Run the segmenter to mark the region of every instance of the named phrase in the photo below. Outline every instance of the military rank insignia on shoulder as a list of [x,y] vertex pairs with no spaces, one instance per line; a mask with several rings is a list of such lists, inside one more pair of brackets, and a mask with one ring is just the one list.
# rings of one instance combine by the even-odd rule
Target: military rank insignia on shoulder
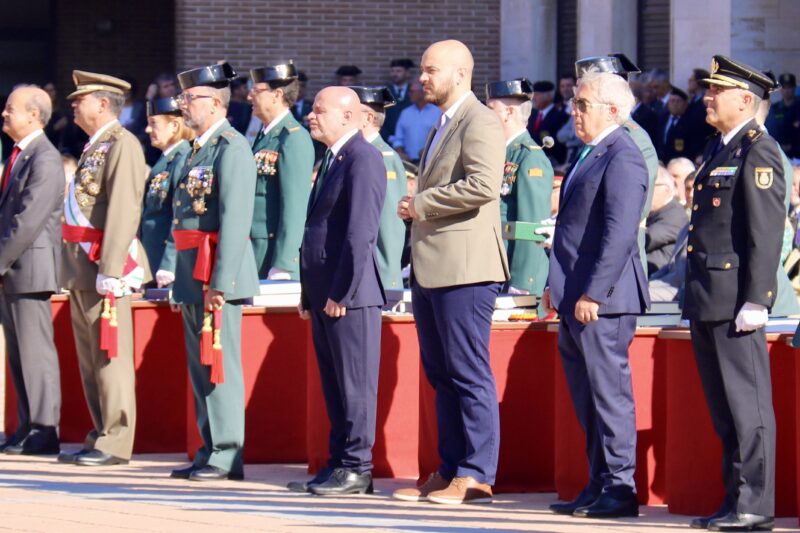
[[223,132],[222,131],[221,136],[229,140],[234,138],[236,137],[236,133],[235,132],[230,130],[227,130]]
[[543,149],[539,146],[534,144],[525,144],[527,145],[523,145],[530,150],[534,151],[537,150],[541,150]]
[[277,172],[276,164],[280,153],[270,150],[264,149],[254,153],[254,158],[256,165],[257,173],[261,175],[275,175]]
[[391,151],[383,151],[381,152],[384,157],[391,157],[393,154],[393,152]]
[[289,133],[292,133],[297,131],[300,130],[300,126],[296,126],[292,127],[286,128]]
[[754,171],[755,182],[757,187],[765,190],[771,188],[774,179],[773,174],[773,167],[756,167]]
[[187,179],[186,191],[192,199],[192,208],[195,213],[199,215],[204,214],[207,209],[205,201],[205,196],[211,193],[214,180],[213,168],[209,166],[199,166],[191,169],[188,174]]
[[390,180],[396,180],[397,177],[396,172],[392,171],[387,171],[387,179]]
[[538,167],[533,167],[528,170],[528,177],[543,177],[543,169]]
[[148,198],[152,200],[158,199],[165,200],[168,194],[169,172],[165,171],[156,175],[151,179],[147,193]]

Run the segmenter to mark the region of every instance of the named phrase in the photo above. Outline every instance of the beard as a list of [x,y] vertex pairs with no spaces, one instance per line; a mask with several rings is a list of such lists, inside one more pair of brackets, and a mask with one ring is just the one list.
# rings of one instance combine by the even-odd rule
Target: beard
[[448,80],[440,85],[442,86],[432,88],[432,92],[425,93],[425,100],[428,102],[438,106],[444,105],[447,101],[454,87],[454,84],[452,80]]
[[205,122],[206,117],[199,113],[195,113],[195,116],[191,116],[185,112],[183,112],[183,117],[186,124],[190,129],[196,130],[201,126],[199,125]]

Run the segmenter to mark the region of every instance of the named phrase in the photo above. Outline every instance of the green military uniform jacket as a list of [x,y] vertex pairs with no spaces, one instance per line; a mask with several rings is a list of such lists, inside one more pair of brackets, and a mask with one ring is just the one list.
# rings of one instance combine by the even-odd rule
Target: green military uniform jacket
[[[500,210],[502,223],[519,221],[526,222],[537,222],[551,217],[551,195],[553,187],[553,169],[549,160],[527,131],[515,138],[507,147],[503,181],[500,192],[501,198]],[[509,285],[540,296],[546,284],[549,265],[548,258],[544,248],[531,241],[520,241],[513,240],[505,242],[511,273]]]
[[[209,287],[224,293],[225,300],[230,301],[251,297],[258,293],[258,279],[252,247],[249,241],[249,230],[253,216],[253,203],[256,179],[256,170],[249,144],[226,120],[210,137],[194,156],[187,159],[174,194],[173,208],[174,212],[173,230],[195,230],[220,233]],[[203,284],[193,278],[197,249],[176,251],[175,280],[172,293],[174,304],[203,304]]]
[[397,204],[407,192],[407,179],[404,166],[398,154],[379,135],[370,143],[381,152],[386,170],[387,185],[384,203],[381,213],[376,251],[380,277],[384,289],[403,289],[401,258],[405,240],[405,223],[396,215]]
[[[130,246],[138,231],[147,170],[141,145],[136,137],[116,121],[81,155],[75,175],[75,196],[81,211],[93,227],[104,232],[100,258],[97,264],[91,261],[78,243],[65,243],[62,249],[62,281],[70,289],[95,291],[98,272],[108,277],[121,278]],[[140,243],[137,252],[137,261],[144,269],[144,283],[151,279],[146,254]]]
[[288,271],[294,280],[299,279],[299,251],[302,239],[306,210],[311,189],[314,158],[314,148],[308,131],[299,124],[289,112],[265,136],[261,131],[255,140],[252,149],[257,171],[255,201],[250,235],[260,280],[265,279],[270,269],[274,267]]
[[629,118],[622,126],[629,134],[643,155],[648,171],[648,186],[647,195],[640,222],[638,237],[638,241],[640,257],[644,268],[644,272],[648,272],[645,247],[646,221],[652,206],[652,200],[658,168],[658,157],[652,141],[646,131],[633,120]]
[[154,274],[159,270],[174,272],[175,266],[175,251],[173,245],[167,246],[171,230],[173,217],[173,195],[185,163],[186,159],[191,151],[191,145],[183,139],[166,155],[162,155],[152,168],[146,183],[140,230],[140,239],[147,255],[151,269]]

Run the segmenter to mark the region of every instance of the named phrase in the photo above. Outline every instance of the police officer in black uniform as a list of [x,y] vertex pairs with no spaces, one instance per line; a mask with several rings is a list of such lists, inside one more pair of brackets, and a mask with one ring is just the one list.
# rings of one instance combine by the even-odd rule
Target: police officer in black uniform
[[713,423],[723,445],[723,479],[726,491],[725,499],[717,514],[693,520],[691,527],[730,531],[772,529],[774,512],[775,456],[776,432],[771,390],[770,367],[764,327],[777,293],[776,275],[783,237],[785,180],[779,145],[754,121],[758,104],[774,87],[774,82],[763,72],[719,54],[712,59],[711,76],[702,82],[709,87],[706,94],[707,120],[719,132],[707,145],[702,166],[697,173],[688,241],[684,317],[689,319],[695,356]]

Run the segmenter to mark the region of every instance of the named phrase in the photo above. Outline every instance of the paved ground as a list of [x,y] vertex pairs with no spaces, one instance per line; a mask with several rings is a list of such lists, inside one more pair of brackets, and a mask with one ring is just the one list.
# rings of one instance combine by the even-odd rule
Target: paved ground
[[[346,498],[323,498],[289,493],[284,488],[288,480],[305,478],[304,465],[248,465],[245,482],[198,483],[168,479],[169,469],[181,464],[184,456],[176,455],[138,455],[130,465],[101,469],[58,464],[51,458],[0,457],[0,530],[35,532],[115,532],[119,531],[190,532],[264,531],[291,532],[318,530],[335,533],[347,531],[396,531],[420,533],[469,533],[483,530],[506,532],[526,531],[539,532],[628,532],[687,531],[688,517],[669,515],[664,507],[645,507],[639,519],[596,521],[553,515],[547,511],[547,504],[554,500],[554,494],[506,494],[498,496],[493,505],[454,507],[396,502],[388,497],[393,489],[411,483],[406,480],[377,480],[375,495]],[[779,519],[783,531],[797,530],[797,519]]]

